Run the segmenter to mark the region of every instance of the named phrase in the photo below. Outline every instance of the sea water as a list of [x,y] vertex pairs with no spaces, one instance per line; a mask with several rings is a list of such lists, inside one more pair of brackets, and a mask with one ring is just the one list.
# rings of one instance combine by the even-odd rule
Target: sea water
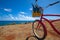
[[34,22],[32,21],[0,21],[0,26],[8,25],[13,24],[25,24],[30,22]]

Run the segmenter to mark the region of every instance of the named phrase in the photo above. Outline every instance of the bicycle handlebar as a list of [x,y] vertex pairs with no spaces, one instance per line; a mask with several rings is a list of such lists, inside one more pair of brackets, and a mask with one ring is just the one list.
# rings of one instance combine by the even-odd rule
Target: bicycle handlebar
[[58,3],[60,3],[60,1],[56,1],[58,2],[55,2],[51,4],[50,4],[44,8],[47,8],[54,5]]

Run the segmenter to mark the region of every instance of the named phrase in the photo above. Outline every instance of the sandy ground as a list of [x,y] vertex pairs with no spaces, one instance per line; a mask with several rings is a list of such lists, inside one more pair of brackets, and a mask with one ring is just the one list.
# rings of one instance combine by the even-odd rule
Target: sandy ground
[[[27,37],[33,35],[34,35],[32,31],[32,23],[27,23],[29,24],[20,24],[12,25],[0,26],[0,40],[26,40]],[[60,40],[60,35],[59,35],[55,32],[53,30],[49,24],[48,22],[44,22],[46,25],[48,31],[47,38],[46,36],[45,40]],[[58,30],[60,31],[60,21],[55,22],[53,23]]]

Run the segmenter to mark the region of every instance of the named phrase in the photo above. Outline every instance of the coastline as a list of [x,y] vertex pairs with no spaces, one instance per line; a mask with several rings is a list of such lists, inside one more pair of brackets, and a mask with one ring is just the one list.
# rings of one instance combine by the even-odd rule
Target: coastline
[[19,24],[23,24],[32,23],[34,21],[0,21],[0,26],[12,25]]

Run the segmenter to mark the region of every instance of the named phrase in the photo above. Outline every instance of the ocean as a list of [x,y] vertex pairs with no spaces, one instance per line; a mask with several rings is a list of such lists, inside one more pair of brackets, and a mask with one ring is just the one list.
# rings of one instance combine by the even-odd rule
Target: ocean
[[19,24],[24,24],[29,23],[34,21],[0,21],[0,26],[8,25]]

